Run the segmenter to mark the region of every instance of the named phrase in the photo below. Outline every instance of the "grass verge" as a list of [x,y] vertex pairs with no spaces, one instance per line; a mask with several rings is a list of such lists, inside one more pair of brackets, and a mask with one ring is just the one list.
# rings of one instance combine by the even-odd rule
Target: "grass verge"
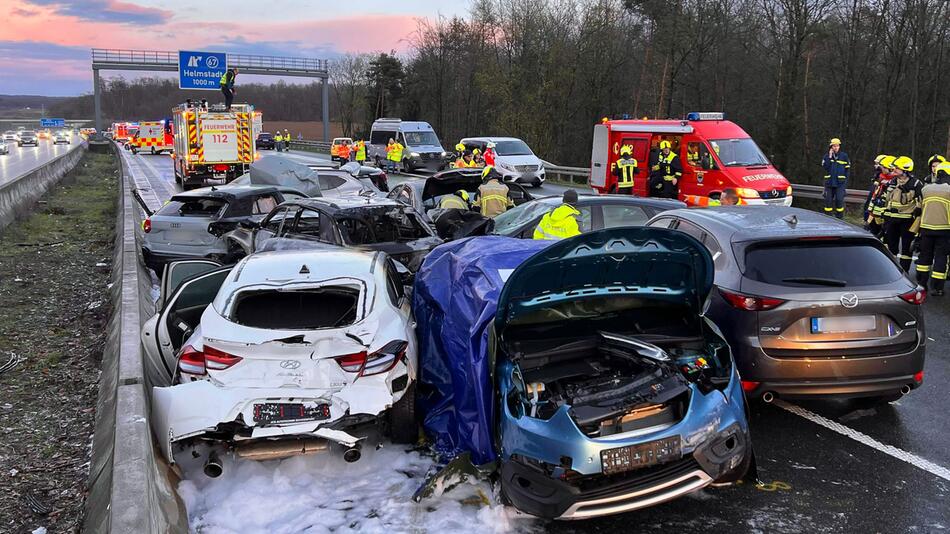
[[0,532],[29,532],[43,525],[51,532],[78,532],[81,526],[91,450],[100,363],[110,309],[108,287],[112,256],[119,166],[112,152],[105,154],[86,153],[75,169],[40,200],[31,215],[0,232],[0,369],[10,362],[19,362],[0,373]]

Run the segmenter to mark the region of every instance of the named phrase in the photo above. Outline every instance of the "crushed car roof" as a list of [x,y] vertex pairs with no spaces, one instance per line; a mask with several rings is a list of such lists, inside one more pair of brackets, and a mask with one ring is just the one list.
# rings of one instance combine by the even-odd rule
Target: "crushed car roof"
[[172,196],[171,199],[206,198],[210,197],[227,199],[238,198],[246,196],[278,191],[278,189],[272,186],[258,185],[237,185],[229,184],[227,185],[206,187],[178,193]]

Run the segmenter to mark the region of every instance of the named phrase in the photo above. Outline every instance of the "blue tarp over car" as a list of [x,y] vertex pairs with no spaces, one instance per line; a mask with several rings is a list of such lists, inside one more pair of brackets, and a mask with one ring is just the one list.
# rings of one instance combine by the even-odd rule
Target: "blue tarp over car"
[[498,297],[511,271],[528,258],[552,244],[548,241],[525,240],[494,236],[483,236],[446,243],[432,250],[416,275],[413,300],[419,346],[419,391],[418,404],[423,416],[423,425],[441,459],[447,461],[465,452],[470,452],[473,465],[481,465],[496,459],[493,443],[493,427],[495,399],[489,362],[489,327],[494,319]]

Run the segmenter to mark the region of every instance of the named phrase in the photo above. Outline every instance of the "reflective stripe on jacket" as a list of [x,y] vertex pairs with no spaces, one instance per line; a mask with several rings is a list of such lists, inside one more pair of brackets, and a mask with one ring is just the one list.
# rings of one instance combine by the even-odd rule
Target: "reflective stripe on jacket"
[[628,159],[622,158],[617,160],[616,164],[615,173],[618,179],[617,184],[618,189],[623,188],[630,188],[634,187],[634,177],[638,170],[638,163],[636,159],[632,158]]
[[360,141],[357,145],[356,154],[356,161],[364,161],[366,158],[366,153],[365,142]]
[[836,186],[844,184],[848,179],[850,171],[850,162],[847,153],[840,151],[832,158],[826,153],[821,163],[825,171],[824,177],[827,185]]
[[496,179],[492,179],[478,188],[478,198],[475,204],[479,207],[482,215],[488,217],[493,217],[505,211],[514,204],[509,197],[509,188]]
[[950,184],[933,183],[925,186],[922,190],[922,210],[920,227],[924,229],[935,230],[950,230]]
[[895,178],[886,194],[886,208],[883,216],[898,219],[911,219],[915,210],[920,207],[920,195],[921,185],[919,181],[912,177],[901,187]]
[[387,152],[387,159],[397,162],[401,161],[403,153],[404,147],[398,141],[389,147]]
[[580,215],[580,211],[568,204],[563,204],[550,212],[545,214],[536,228],[533,235],[534,240],[559,240],[579,235],[580,233],[576,217]]
[[451,195],[447,195],[441,199],[439,207],[442,209],[457,209],[468,210],[469,207],[465,201],[461,198],[453,194]]

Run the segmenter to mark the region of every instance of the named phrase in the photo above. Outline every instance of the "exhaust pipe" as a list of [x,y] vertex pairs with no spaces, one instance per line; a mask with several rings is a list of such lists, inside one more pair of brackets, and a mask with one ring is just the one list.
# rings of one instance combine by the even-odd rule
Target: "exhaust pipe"
[[203,471],[205,475],[211,478],[217,478],[223,473],[223,467],[216,451],[211,451],[208,456],[203,468]]
[[774,399],[774,395],[771,391],[766,391],[766,392],[762,394],[762,400],[766,403],[771,403]]
[[911,392],[911,388],[910,386],[905,384],[905,385],[901,387],[900,392],[902,395],[906,395],[910,393]]
[[355,446],[348,448],[344,451],[343,456],[344,460],[349,463],[353,463],[357,461],[361,458],[361,451],[359,446]]

